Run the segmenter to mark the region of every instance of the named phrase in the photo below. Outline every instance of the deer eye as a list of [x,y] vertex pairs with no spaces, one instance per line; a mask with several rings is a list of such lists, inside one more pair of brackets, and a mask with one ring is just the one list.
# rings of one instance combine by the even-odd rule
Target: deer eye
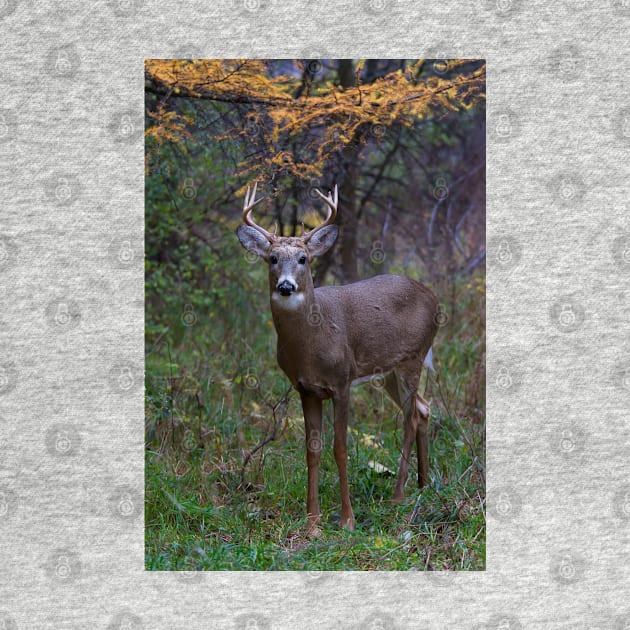
[[307,260],[306,256],[303,254],[299,257],[298,262],[301,266],[302,265],[306,264],[306,260]]
[[271,264],[275,264],[274,265],[278,263],[278,259],[277,255],[273,254],[270,256],[270,260]]

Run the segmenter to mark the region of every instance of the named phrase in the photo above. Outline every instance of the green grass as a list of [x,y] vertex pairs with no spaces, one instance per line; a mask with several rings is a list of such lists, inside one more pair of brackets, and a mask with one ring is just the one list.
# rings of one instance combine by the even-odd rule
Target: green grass
[[[430,376],[425,397],[432,401],[430,445],[430,485],[418,491],[413,453],[404,503],[391,505],[392,496],[400,453],[403,417],[381,388],[368,384],[353,390],[348,441],[351,497],[356,521],[355,532],[343,531],[337,523],[340,507],[337,471],[332,451],[331,403],[324,405],[324,444],[319,481],[322,534],[313,540],[305,536],[306,470],[303,421],[297,393],[291,391],[284,415],[272,409],[284,396],[289,383],[275,363],[275,333],[270,325],[264,268],[231,258],[225,266],[240,278],[214,276],[212,290],[199,293],[204,302],[193,302],[194,325],[182,325],[182,313],[190,311],[190,294],[178,296],[173,290],[148,291],[147,334],[145,505],[147,570],[483,570],[485,566],[485,450],[484,277],[456,286],[447,325],[438,335],[434,347],[437,372]],[[245,455],[272,434],[277,423],[276,437],[258,449],[244,467]],[[158,295],[170,295],[168,303]]]
[[[194,466],[185,475],[165,474],[159,458],[149,452],[147,464],[147,568],[158,570],[258,570],[275,569],[298,570],[398,570],[421,569],[477,570],[484,568],[485,546],[483,501],[470,484],[456,482],[442,487],[438,476],[432,480],[439,488],[429,487],[421,493],[410,490],[408,500],[399,506],[391,506],[392,479],[379,476],[366,467],[351,465],[353,500],[357,525],[355,532],[342,531],[334,521],[334,513],[339,511],[334,463],[329,460],[322,470],[320,486],[322,508],[325,513],[319,538],[312,540],[303,537],[305,475],[295,447],[288,447],[284,453],[277,450],[265,455],[265,484],[250,484],[239,490],[237,480],[224,473],[215,479],[204,478]],[[213,485],[225,485],[229,499],[212,496]],[[369,454],[365,450],[357,459],[362,460]],[[202,505],[202,497],[210,495]]]
[[[434,422],[434,436],[431,452],[432,477],[430,485],[420,493],[415,486],[415,474],[410,475],[407,500],[396,507],[390,503],[395,476],[375,472],[368,462],[377,462],[393,471],[397,470],[400,432],[390,418],[397,415],[393,406],[385,398],[375,410],[373,420],[355,424],[349,436],[351,491],[357,526],[355,532],[346,532],[334,521],[340,510],[336,467],[330,446],[324,450],[320,475],[320,499],[323,516],[321,536],[313,541],[303,536],[306,480],[302,426],[294,395],[286,426],[278,438],[256,453],[245,470],[245,483],[241,483],[242,457],[237,453],[195,445],[187,451],[159,453],[148,449],[146,464],[147,494],[147,569],[251,570],[255,569],[322,570],[364,569],[397,570],[422,569],[483,569],[485,554],[484,509],[481,474],[466,443],[457,438],[462,427],[450,422]],[[253,445],[266,431],[255,425],[225,428],[226,435]],[[360,398],[378,398],[378,394],[356,395],[353,408],[362,407]],[[331,443],[331,421],[327,413],[325,443]]]

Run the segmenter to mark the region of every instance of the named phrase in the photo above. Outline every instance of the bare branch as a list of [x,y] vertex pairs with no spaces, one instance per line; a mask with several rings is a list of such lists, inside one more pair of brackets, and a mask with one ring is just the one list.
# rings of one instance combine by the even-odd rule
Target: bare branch
[[254,454],[268,443],[276,439],[277,433],[283,422],[289,402],[289,395],[292,389],[291,387],[286,390],[281,399],[278,400],[272,407],[272,412],[274,424],[272,431],[264,438],[251,450],[245,455],[241,471],[241,485],[244,485],[245,471],[248,464]]
[[485,260],[486,256],[486,249],[484,248],[482,252],[476,256],[471,259],[461,270],[457,272],[457,275],[464,275],[469,273],[475,269],[479,264]]

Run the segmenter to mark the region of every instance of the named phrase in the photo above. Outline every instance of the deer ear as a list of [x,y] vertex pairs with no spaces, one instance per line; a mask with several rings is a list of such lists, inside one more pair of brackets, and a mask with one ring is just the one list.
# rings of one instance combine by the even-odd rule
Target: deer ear
[[337,225],[329,225],[315,232],[307,244],[307,247],[311,255],[315,257],[323,254],[331,248],[336,241],[339,230]]
[[262,257],[266,257],[270,246],[269,242],[265,236],[255,229],[246,225],[241,225],[237,230],[237,237],[244,248]]

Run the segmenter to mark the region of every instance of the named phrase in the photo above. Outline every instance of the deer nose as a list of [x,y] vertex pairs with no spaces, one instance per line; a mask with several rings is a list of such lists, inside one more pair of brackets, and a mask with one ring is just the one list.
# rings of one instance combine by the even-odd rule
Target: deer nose
[[284,280],[277,285],[277,291],[283,296],[290,296],[296,289],[294,284],[287,280]]

